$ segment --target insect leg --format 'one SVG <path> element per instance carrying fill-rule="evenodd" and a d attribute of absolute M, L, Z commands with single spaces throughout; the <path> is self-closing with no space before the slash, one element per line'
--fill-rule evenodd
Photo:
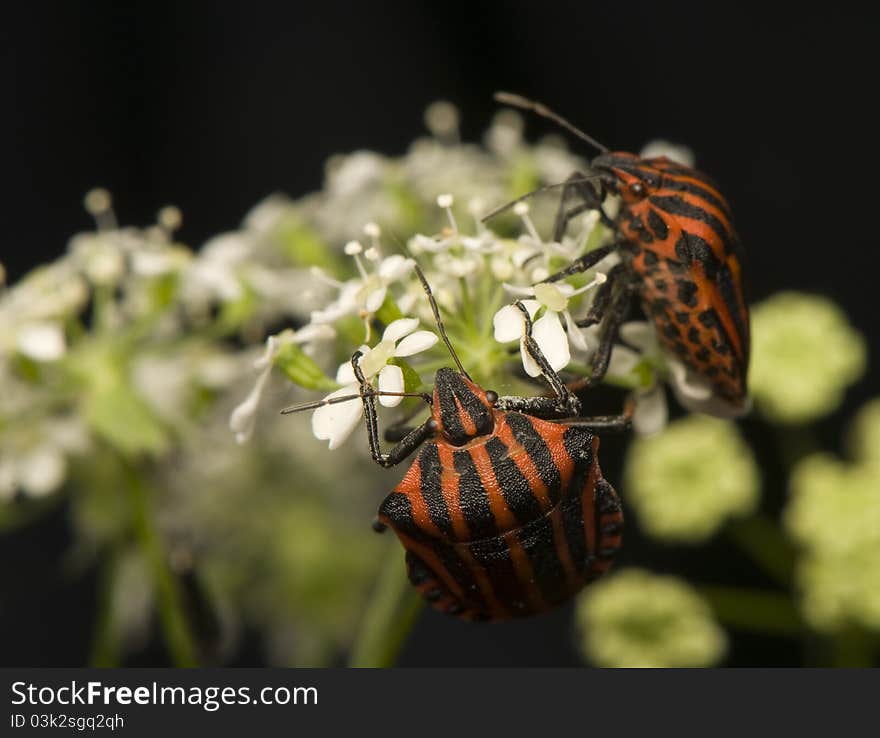
<path fill-rule="evenodd" d="M 516 410 L 539 416 L 552 417 L 563 417 L 576 416 L 580 410 L 580 401 L 568 388 L 546 358 L 532 335 L 532 320 L 527 310 L 521 301 L 516 301 L 515 304 L 522 313 L 525 323 L 524 339 L 526 350 L 541 370 L 542 376 L 549 385 L 555 396 L 540 398 L 504 397 L 499 399 L 495 406 L 502 410 Z"/>
<path fill-rule="evenodd" d="M 560 242 L 570 221 L 582 212 L 589 210 L 597 210 L 600 214 L 600 218 L 604 225 L 613 228 L 615 223 L 604 211 L 601 206 L 604 195 L 604 190 L 598 193 L 587 183 L 583 181 L 586 177 L 582 173 L 575 171 L 568 178 L 564 187 L 555 221 L 553 241 Z M 583 201 L 572 208 L 568 208 L 568 203 L 573 193 Z"/>
<path fill-rule="evenodd" d="M 564 422 L 565 425 L 577 427 L 583 427 L 593 430 L 628 431 L 631 427 L 632 423 L 632 419 L 635 409 L 635 399 L 631 396 L 627 398 L 624 404 L 623 412 L 618 415 L 610 415 L 589 417 L 569 419 Z"/>
<path fill-rule="evenodd" d="M 621 278 L 624 268 L 623 264 L 617 264 L 608 272 L 606 282 L 599 286 L 596 292 L 592 303 L 585 317 L 575 321 L 575 325 L 581 328 L 587 328 L 601 321 L 605 314 L 612 297 L 615 284 Z"/>
<path fill-rule="evenodd" d="M 385 441 L 395 443 L 400 441 L 416 427 L 409 422 L 425 408 L 420 406 L 416 406 L 406 413 L 392 425 L 386 428 L 383 435 Z"/>
<path fill-rule="evenodd" d="M 558 419 L 571 417 L 572 413 L 568 407 L 561 407 L 557 397 L 536 397 L 502 396 L 496 403 L 495 407 L 500 410 L 518 412 L 545 419 Z"/>
<path fill-rule="evenodd" d="M 552 274 L 542 281 L 547 282 L 552 282 L 557 281 L 567 276 L 581 273 L 591 268 L 625 242 L 621 241 L 616 241 L 612 243 L 595 249 L 583 255 L 564 268 Z"/>
<path fill-rule="evenodd" d="M 592 386 L 601 381 L 607 371 L 614 342 L 616 341 L 619 329 L 625 318 L 630 304 L 634 287 L 629 283 L 617 278 L 615 282 L 615 288 L 612 292 L 605 314 L 602 318 L 598 347 L 593 357 L 591 373 L 589 377 L 585 377 L 567 385 L 570 391 L 575 392 Z"/>
<path fill-rule="evenodd" d="M 436 430 L 436 422 L 431 418 L 410 431 L 387 453 L 382 453 L 379 440 L 378 417 L 375 398 L 367 382 L 359 365 L 359 359 L 363 355 L 361 351 L 357 351 L 352 355 L 351 363 L 356 378 L 360 386 L 360 394 L 364 409 L 364 414 L 371 456 L 376 463 L 387 468 L 398 464 L 411 454 L 421 443 L 433 435 Z"/>
<path fill-rule="evenodd" d="M 632 417 L 625 415 L 610 415 L 606 416 L 597 416 L 585 418 L 567 419 L 563 425 L 578 427 L 583 427 L 593 430 L 627 431 L 631 428 L 632 422 Z"/>

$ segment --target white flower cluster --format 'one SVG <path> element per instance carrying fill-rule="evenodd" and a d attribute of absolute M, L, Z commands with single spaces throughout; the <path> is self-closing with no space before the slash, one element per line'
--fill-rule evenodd
<path fill-rule="evenodd" d="M 278 266 L 262 247 L 259 230 L 249 229 L 212 240 L 198 254 L 173 241 L 182 216 L 175 207 L 162 208 L 155 225 L 145 228 L 118 227 L 108 192 L 96 189 L 86 196 L 86 207 L 96 220 L 97 230 L 76 235 L 60 258 L 31 272 L 0 294 L 0 424 L 4 429 L 0 443 L 0 497 L 10 498 L 18 492 L 37 497 L 58 490 L 68 477 L 70 457 L 94 451 L 96 438 L 125 454 L 158 453 L 169 447 L 171 433 L 195 427 L 191 404 L 200 393 L 221 393 L 246 372 L 249 350 L 234 351 L 212 338 L 239 332 L 262 332 L 264 323 L 301 316 L 289 294 L 308 281 L 307 272 Z"/>
<path fill-rule="evenodd" d="M 715 620 L 709 606 L 687 582 L 672 576 L 658 575 L 639 569 L 626 569 L 601 580 L 584 591 L 578 598 L 576 620 L 582 635 L 581 648 L 587 658 L 598 666 L 632 668 L 704 667 L 715 665 L 724 656 L 727 646 L 726 636 Z"/>
<path fill-rule="evenodd" d="M 436 207 L 445 214 L 446 223 L 436 235 L 416 234 L 409 239 L 405 254 L 384 255 L 381 226 L 371 221 L 361 228 L 369 243 L 348 240 L 341 251 L 351 259 L 353 276 L 341 280 L 316 267 L 312 277 L 330 287 L 330 300 L 311 309 L 309 322 L 296 334 L 304 345 L 327 337 L 352 335 L 352 319 L 362 323 L 363 341 L 358 362 L 371 391 L 378 391 L 380 404 L 392 408 L 402 401 L 401 392 L 423 391 L 428 386 L 421 376 L 451 362 L 430 330 L 415 330 L 420 324 L 430 326 L 435 322 L 424 289 L 413 268 L 417 259 L 443 312 L 449 339 L 465 365 L 478 377 L 504 384 L 519 383 L 523 392 L 543 392 L 541 385 L 524 386 L 517 378 L 520 372 L 505 345 L 518 341 L 522 372 L 535 379 L 542 372 L 525 348 L 526 320 L 521 305 L 532 320 L 532 335 L 554 370 L 584 376 L 597 346 L 596 328 L 579 328 L 578 321 L 588 312 L 595 289 L 606 281 L 605 271 L 619 260 L 613 253 L 587 273 L 550 283 L 543 280 L 587 251 L 605 244 L 611 236 L 593 212 L 582 217 L 579 230 L 559 243 L 543 242 L 525 201 L 513 208 L 522 232 L 516 237 L 507 236 L 481 221 L 482 208 L 472 202 L 467 209 L 476 226 L 470 234 L 461 230 L 452 193 L 436 196 Z M 626 325 L 621 335 L 631 345 L 614 348 L 610 379 L 636 390 L 635 429 L 647 435 L 661 430 L 667 419 L 665 396 L 659 379 L 667 374 L 674 379 L 680 375 L 666 370 L 665 360 L 648 323 Z M 331 449 L 338 448 L 356 427 L 363 411 L 351 361 L 343 361 L 335 373 L 336 388 L 314 412 L 312 428 L 316 438 L 328 441 Z M 271 336 L 254 389 L 232 415 L 230 426 L 241 442 L 249 437 L 278 337 Z M 369 346 L 374 319 L 386 325 L 377 345 Z M 284 370 L 294 382 L 313 388 L 308 382 L 297 382 L 296 371 Z M 325 372 L 323 386 L 334 381 Z M 512 227 L 501 220 L 502 229 Z"/>

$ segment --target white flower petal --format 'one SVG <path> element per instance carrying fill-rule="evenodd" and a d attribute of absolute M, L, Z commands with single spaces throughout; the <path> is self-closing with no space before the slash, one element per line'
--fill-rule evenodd
<path fill-rule="evenodd" d="M 527 374 L 532 377 L 537 377 L 541 375 L 542 371 L 540 367 L 530 355 L 526 348 L 525 338 L 524 334 L 520 341 L 520 349 L 523 366 Z"/>
<path fill-rule="evenodd" d="M 524 317 L 520 309 L 514 303 L 501 308 L 493 317 L 494 334 L 496 341 L 503 343 L 518 339 L 523 335 L 525 327 Z M 540 307 L 540 303 L 535 300 L 521 300 L 522 303 L 532 319 Z"/>
<path fill-rule="evenodd" d="M 401 368 L 395 365 L 387 365 L 379 372 L 378 379 L 378 386 L 380 391 L 385 392 L 404 392 L 404 377 Z M 397 396 L 380 396 L 379 399 L 380 404 L 386 407 L 395 407 L 402 402 L 403 397 Z"/>
<path fill-rule="evenodd" d="M 22 457 L 18 459 L 18 477 L 21 485 L 28 494 L 37 497 L 46 495 L 57 489 L 64 481 L 67 469 L 66 457 L 58 448 L 52 445 L 47 444 L 38 447 L 28 452 Z"/>
<path fill-rule="evenodd" d="M 619 335 L 622 340 L 636 348 L 642 350 L 655 348 L 657 344 L 656 334 L 654 328 L 648 323 L 644 321 L 632 321 L 622 324 L 619 330 Z"/>
<path fill-rule="evenodd" d="M 522 268 L 525 263 L 535 256 L 543 253 L 542 248 L 536 248 L 530 241 L 526 243 L 520 240 L 519 245 L 513 253 L 511 258 L 514 265 L 517 269 Z"/>
<path fill-rule="evenodd" d="M 565 320 L 569 340 L 572 346 L 578 351 L 583 352 L 587 351 L 589 347 L 582 330 L 576 325 L 569 311 L 565 310 L 562 314 Z"/>
<path fill-rule="evenodd" d="M 571 358 L 567 335 L 562 326 L 558 313 L 549 310 L 533 324 L 533 337 L 553 369 L 558 371 L 567 366 Z"/>
<path fill-rule="evenodd" d="M 527 299 L 521 301 L 524 306 L 529 314 L 530 318 L 534 319 L 537 312 L 541 307 L 541 303 L 536 300 Z"/>
<path fill-rule="evenodd" d="M 693 167 L 695 162 L 695 157 L 693 151 L 687 146 L 670 142 L 662 139 L 656 139 L 647 143 L 641 151 L 640 157 L 647 158 L 666 157 L 687 167 Z"/>
<path fill-rule="evenodd" d="M 497 311 L 493 317 L 494 335 L 496 341 L 504 343 L 516 340 L 522 337 L 524 330 L 524 318 L 518 307 L 514 305 L 506 305 Z"/>
<path fill-rule="evenodd" d="M 313 324 L 311 323 L 304 326 L 293 334 L 290 340 L 296 344 L 300 344 L 309 343 L 315 341 L 323 341 L 332 340 L 336 335 L 336 331 L 332 326 L 325 324 Z"/>
<path fill-rule="evenodd" d="M 170 272 L 180 265 L 180 261 L 175 258 L 174 252 L 166 251 L 153 250 L 151 251 L 140 251 L 136 252 L 131 255 L 131 268 L 133 273 L 146 277 L 153 277 L 162 275 Z"/>
<path fill-rule="evenodd" d="M 66 351 L 66 342 L 63 328 L 59 323 L 49 322 L 40 322 L 23 326 L 18 335 L 17 340 L 18 350 L 24 355 L 37 361 L 52 361 L 61 358 Z"/>
<path fill-rule="evenodd" d="M 415 318 L 402 318 L 393 321 L 387 326 L 382 336 L 382 340 L 395 342 L 416 330 L 419 324 L 419 320 Z"/>
<path fill-rule="evenodd" d="M 650 390 L 637 396 L 636 408 L 632 421 L 634 431 L 640 435 L 651 435 L 659 432 L 665 427 L 668 419 L 668 409 L 665 394 L 662 385 L 657 384 Z"/>
<path fill-rule="evenodd" d="M 316 438 L 329 441 L 329 449 L 333 450 L 339 447 L 348 437 L 357 426 L 361 418 L 363 410 L 362 402 L 359 397 L 346 402 L 322 406 L 316 409 L 312 417 L 312 431 Z M 326 399 L 358 394 L 358 386 L 354 384 L 343 387 L 328 395 Z"/>
<path fill-rule="evenodd" d="M 341 285 L 338 298 L 323 309 L 312 311 L 310 318 L 310 323 L 315 324 L 331 323 L 346 315 L 356 311 L 358 306 L 358 295 L 363 286 L 360 280 L 354 279 Z"/>
<path fill-rule="evenodd" d="M 267 337 L 263 354 L 254 363 L 254 368 L 260 369 L 264 369 L 268 366 L 270 366 L 277 352 L 280 345 L 278 338 L 274 335 Z"/>
<path fill-rule="evenodd" d="M 432 331 L 421 330 L 404 337 L 397 345 L 393 355 L 400 357 L 405 357 L 413 355 L 429 349 L 435 345 L 439 339 Z"/>
<path fill-rule="evenodd" d="M 345 362 L 339 365 L 336 375 L 336 382 L 341 385 L 350 384 L 357 384 L 357 382 L 353 369 L 350 362 Z"/>
<path fill-rule="evenodd" d="M 245 400 L 233 410 L 229 422 L 230 429 L 235 433 L 237 443 L 242 444 L 246 442 L 252 434 L 255 425 L 257 412 L 260 400 L 273 366 L 269 363 L 264 367 L 251 391 Z"/>
<path fill-rule="evenodd" d="M 374 313 L 379 310 L 385 299 L 387 289 L 384 285 L 369 293 L 366 299 L 365 305 L 367 312 Z"/>
<path fill-rule="evenodd" d="M 641 360 L 641 355 L 629 348 L 620 344 L 616 344 L 613 348 L 608 366 L 607 373 L 616 376 L 624 376 L 630 373 Z"/>
<path fill-rule="evenodd" d="M 520 297 L 526 296 L 530 297 L 534 296 L 535 292 L 534 288 L 529 285 L 523 286 L 510 284 L 505 281 L 502 285 L 506 291 L 515 296 Z"/>
<path fill-rule="evenodd" d="M 382 280 L 387 282 L 398 280 L 406 276 L 412 268 L 415 262 L 411 259 L 406 258 L 398 254 L 394 254 L 382 260 L 378 267 L 378 274 Z"/>
<path fill-rule="evenodd" d="M 465 249 L 482 253 L 495 253 L 499 251 L 503 248 L 501 243 L 495 240 L 490 234 L 487 233 L 476 237 L 462 237 L 461 242 Z"/>
<path fill-rule="evenodd" d="M 446 239 L 438 240 L 422 234 L 417 234 L 409 240 L 409 247 L 412 252 L 417 254 L 426 251 L 434 253 L 438 253 L 447 249 L 451 244 L 451 239 Z"/>
<path fill-rule="evenodd" d="M 357 380 L 354 374 L 353 368 L 349 360 L 339 365 L 336 376 L 336 382 L 342 385 L 351 384 L 357 387 Z M 366 345 L 362 345 L 358 349 L 362 355 L 358 362 L 359 366 L 363 367 L 363 363 L 373 350 Z"/>
<path fill-rule="evenodd" d="M 509 258 L 503 255 L 498 255 L 492 258 L 490 265 L 491 272 L 497 281 L 507 281 L 514 275 L 514 267 Z"/>
<path fill-rule="evenodd" d="M 690 370 L 680 361 L 668 355 L 667 360 L 670 371 L 671 383 L 678 396 L 693 401 L 701 402 L 710 398 L 713 393 L 711 386 L 706 380 Z"/>

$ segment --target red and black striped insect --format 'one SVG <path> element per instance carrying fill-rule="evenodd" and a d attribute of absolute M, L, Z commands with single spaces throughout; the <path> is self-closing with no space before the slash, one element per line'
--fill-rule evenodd
<path fill-rule="evenodd" d="M 589 377 L 578 386 L 589 386 L 599 381 L 607 370 L 613 344 L 632 297 L 637 295 L 665 350 L 711 388 L 714 402 L 702 409 L 721 415 L 737 415 L 748 409 L 746 381 L 750 348 L 750 328 L 743 273 L 743 253 L 732 223 L 730 207 L 712 180 L 701 172 L 663 157 L 644 159 L 627 152 L 613 152 L 540 103 L 508 93 L 496 93 L 496 100 L 548 117 L 601 151 L 590 163 L 591 175 L 574 172 L 565 183 L 552 239 L 560 242 L 571 219 L 587 210 L 597 210 L 603 223 L 612 229 L 618 237 L 610 244 L 589 252 L 546 280 L 551 282 L 590 268 L 613 251 L 619 254 L 622 262 L 609 270 L 607 282 L 598 290 L 590 313 L 579 324 L 582 328 L 601 322 L 599 344 Z M 601 206 L 607 193 L 618 194 L 622 202 L 616 218 L 609 217 Z M 510 207 L 510 203 L 488 215 L 485 220 Z"/>
<path fill-rule="evenodd" d="M 627 415 L 580 418 L 581 404 L 552 369 L 531 334 L 531 319 L 520 302 L 526 327 L 526 344 L 552 391 L 552 397 L 502 397 L 475 384 L 467 374 L 447 338 L 426 278 L 417 267 L 440 333 L 458 368 L 441 368 L 436 373 L 433 394 L 418 395 L 431 405 L 431 416 L 417 428 L 396 430 L 397 444 L 386 454 L 380 448 L 375 399 L 380 393 L 367 384 L 359 366 L 360 351 L 352 356 L 352 366 L 361 386 L 359 394 L 335 399 L 331 402 L 362 401 L 370 450 L 374 461 L 384 467 L 394 466 L 419 450 L 410 470 L 379 506 L 377 529 L 392 528 L 405 548 L 409 580 L 435 609 L 470 620 L 501 620 L 545 611 L 563 602 L 608 568 L 621 543 L 623 519 L 619 497 L 603 476 L 598 462 L 599 439 L 591 431 L 600 428 L 624 429 L 629 423 Z M 290 409 L 301 410 L 319 407 L 324 400 Z"/>

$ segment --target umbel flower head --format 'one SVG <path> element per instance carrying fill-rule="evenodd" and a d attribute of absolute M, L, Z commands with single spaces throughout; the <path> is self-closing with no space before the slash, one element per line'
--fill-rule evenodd
<path fill-rule="evenodd" d="M 402 163 L 364 152 L 333 159 L 325 191 L 302 205 L 275 197 L 259 207 L 247 222 L 267 239 L 282 237 L 285 224 L 306 222 L 335 241 L 334 248 L 352 259 L 327 259 L 310 270 L 314 282 L 330 288 L 332 299 L 314 293 L 308 322 L 299 331 L 322 325 L 336 335 L 335 357 L 350 355 L 360 343 L 367 382 L 378 381 L 379 388 L 399 387 L 408 368 L 407 391 L 426 391 L 430 387 L 412 384 L 449 362 L 428 346 L 402 363 L 367 350 L 373 330 L 389 330 L 394 321 L 419 319 L 425 325 L 434 320 L 413 267 L 417 259 L 440 307 L 452 345 L 477 381 L 513 386 L 518 394 L 540 394 L 547 390 L 543 382 L 525 383 L 521 375 L 538 379 L 540 369 L 523 348 L 526 326 L 531 320 L 533 337 L 553 368 L 571 381 L 590 374 L 598 326 L 580 327 L 608 270 L 621 260 L 613 252 L 587 272 L 548 282 L 548 277 L 585 254 L 610 243 L 615 234 L 601 222 L 597 212 L 586 212 L 571 222 L 559 243 L 545 241 L 540 232 L 549 230 L 559 200 L 547 197 L 520 202 L 484 223 L 482 219 L 493 206 L 548 182 L 558 184 L 583 164 L 558 144 L 529 148 L 521 141 L 521 122 L 514 112 L 499 116 L 487 137 L 488 151 L 460 144 L 449 106 L 441 104 L 427 115 L 435 138 L 416 143 Z M 695 401 L 705 399 L 659 350 L 652 326 L 643 323 L 639 342 L 632 337 L 639 331 L 622 331 L 630 347 L 615 346 L 607 381 L 633 391 L 636 402 L 633 424 L 637 434 L 657 433 L 665 424 L 668 415 L 662 381 L 668 377 L 679 397 Z M 313 418 L 313 432 L 336 450 L 354 429 L 361 412 L 356 402 L 320 406 Z M 319 382 L 293 382 L 311 390 L 334 383 L 324 353 L 308 377 Z M 333 401 L 358 391 L 345 361 L 336 376 L 336 391 L 324 399 Z M 393 247 L 382 243 L 382 233 L 409 233 L 404 249 L 398 237 Z M 364 337 L 354 339 L 354 320 L 361 321 Z M 240 425 L 249 405 L 239 409 L 233 425 Z M 504 344 L 520 342 L 518 358 Z M 618 203 L 611 197 L 605 207 L 613 215 Z M 418 213 L 415 232 L 405 215 Z M 398 403 L 387 396 L 379 400 L 386 408 Z M 688 152 L 676 149 L 672 155 L 687 158 Z M 352 237 L 367 236 L 363 244 Z"/>
<path fill-rule="evenodd" d="M 541 394 L 547 388 L 524 374 L 520 353 L 493 339 L 493 316 L 519 295 L 510 284 L 540 303 L 535 322 L 554 323 L 547 354 L 567 350 L 572 359 L 559 366 L 567 379 L 585 375 L 596 336 L 572 324 L 587 313 L 596 290 L 581 288 L 614 265 L 610 256 L 591 271 L 544 289 L 535 286 L 555 271 L 614 237 L 593 212 L 577 217 L 559 244 L 540 237 L 551 230 L 558 198 L 541 196 L 485 225 L 479 220 L 491 208 L 587 166 L 556 139 L 528 144 L 518 115 L 506 111 L 495 120 L 483 146 L 460 143 L 455 110 L 441 105 L 428 115 L 432 135 L 419 139 L 399 158 L 362 151 L 331 157 L 322 190 L 296 199 L 273 194 L 250 212 L 240 227 L 191 250 L 175 240 L 182 214 L 169 206 L 145 229 L 119 226 L 107 191 L 95 190 L 86 199 L 98 228 L 72 238 L 67 253 L 0 290 L 0 505 L 38 508 L 30 498 L 68 488 L 77 549 L 120 559 L 108 599 L 114 621 L 135 621 L 146 632 L 163 588 L 153 546 L 170 545 L 160 556 L 194 575 L 221 604 L 224 629 L 236 622 L 259 634 L 273 664 L 328 664 L 349 644 L 375 571 L 379 545 L 363 521 L 374 512 L 379 470 L 365 467 L 353 444 L 340 445 L 331 464 L 315 464 L 316 442 L 303 431 L 307 423 L 277 413 L 294 392 L 326 395 L 351 382 L 350 355 L 364 345 L 360 367 L 373 387 L 422 391 L 438 367 L 450 364 L 447 353 L 423 335 L 434 328 L 433 317 L 412 267 L 417 258 L 433 289 L 451 341 L 475 379 L 522 394 Z M 319 436 L 337 446 L 356 425 L 363 405 L 354 399 L 345 418 L 313 418 Z M 643 390 L 664 376 L 635 344 L 636 362 L 615 382 Z M 157 515 L 138 515 L 139 523 L 155 527 L 149 536 L 130 536 L 133 490 L 140 481 Z M 261 432 L 260 442 L 235 445 Z M 290 326 L 267 338 L 270 326 Z M 382 406 L 379 413 L 409 412 Z"/>
<path fill-rule="evenodd" d="M 785 512 L 785 526 L 804 551 L 798 562 L 797 577 L 801 592 L 804 615 L 813 626 L 823 631 L 835 631 L 851 623 L 880 632 L 880 465 L 868 462 L 848 464 L 826 454 L 815 454 L 806 458 L 795 467 L 790 480 L 791 500 Z"/>
<path fill-rule="evenodd" d="M 576 621 L 581 634 L 581 649 L 587 659 L 598 666 L 631 668 L 636 667 L 660 668 L 667 667 L 703 667 L 715 665 L 726 652 L 726 636 L 716 623 L 708 606 L 688 584 L 676 577 L 655 575 L 643 570 L 627 569 L 594 583 L 580 595 L 577 602 Z"/>
<path fill-rule="evenodd" d="M 854 457 L 860 462 L 880 465 L 880 398 L 875 398 L 864 405 L 857 414 L 853 422 L 849 435 L 850 446 Z"/>
<path fill-rule="evenodd" d="M 825 297 L 794 292 L 781 292 L 754 306 L 752 313 L 752 359 L 749 376 L 749 385 L 757 407 L 768 419 L 784 423 L 805 423 L 827 414 L 839 406 L 846 388 L 860 378 L 865 369 L 867 353 L 864 339 L 849 323 L 844 312 L 834 303 Z"/>
<path fill-rule="evenodd" d="M 745 515 L 753 511 L 758 502 L 760 481 L 756 464 L 749 448 L 739 435 L 734 424 L 728 421 L 693 415 L 673 422 L 659 435 L 634 439 L 627 458 L 625 485 L 628 499 L 638 515 L 640 525 L 650 534 L 661 539 L 696 543 L 704 540 L 716 532 L 728 518 Z"/>

